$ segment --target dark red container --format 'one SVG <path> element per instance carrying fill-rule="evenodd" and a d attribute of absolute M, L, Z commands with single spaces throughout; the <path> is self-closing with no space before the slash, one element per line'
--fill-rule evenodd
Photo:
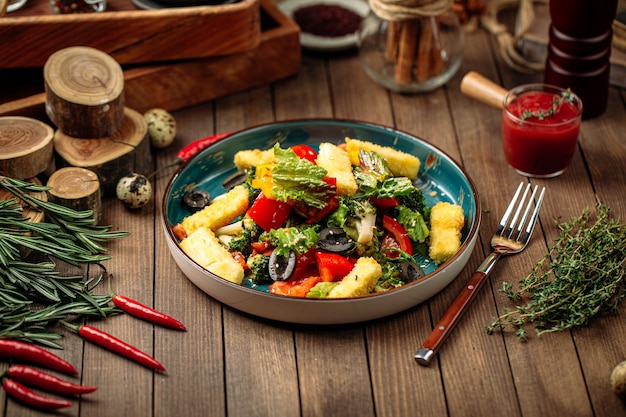
<path fill-rule="evenodd" d="M 549 34 L 549 45 L 543 82 L 565 88 L 570 88 L 583 102 L 583 118 L 588 119 L 602 114 L 606 109 L 608 98 L 612 29 L 612 23 L 615 18 L 618 0 L 549 0 L 551 23 Z"/>
<path fill-rule="evenodd" d="M 607 29 L 610 28 L 615 17 L 617 9 L 618 0 L 549 0 L 549 9 L 552 23 L 558 31 L 575 38 L 590 38 L 600 36 L 606 33 Z"/>

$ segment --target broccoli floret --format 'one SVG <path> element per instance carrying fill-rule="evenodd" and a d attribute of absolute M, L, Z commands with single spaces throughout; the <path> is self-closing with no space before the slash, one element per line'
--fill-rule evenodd
<path fill-rule="evenodd" d="M 251 247 L 251 243 L 257 240 L 263 231 L 257 223 L 253 222 L 244 222 L 244 227 L 243 232 L 239 235 L 234 237 L 229 241 L 228 246 L 229 251 L 237 251 L 241 252 L 245 256 L 249 256 L 252 250 Z"/>
<path fill-rule="evenodd" d="M 273 281 L 269 273 L 269 268 L 270 256 L 266 256 L 261 254 L 257 254 L 247 259 L 247 264 L 251 273 L 250 277 L 252 284 L 262 284 L 269 283 Z"/>
<path fill-rule="evenodd" d="M 429 213 L 426 213 L 427 207 L 424 195 L 420 189 L 413 187 L 409 192 L 403 195 L 398 195 L 398 200 L 400 204 L 414 211 L 421 213 L 426 219 Z"/>

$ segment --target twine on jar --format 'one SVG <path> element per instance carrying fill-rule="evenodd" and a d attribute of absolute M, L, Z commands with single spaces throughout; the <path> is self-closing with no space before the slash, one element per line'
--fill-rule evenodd
<path fill-rule="evenodd" d="M 384 20 L 391 21 L 399 21 L 417 18 L 427 16 L 437 16 L 441 15 L 452 7 L 454 0 L 369 0 L 371 10 L 379 17 Z"/>

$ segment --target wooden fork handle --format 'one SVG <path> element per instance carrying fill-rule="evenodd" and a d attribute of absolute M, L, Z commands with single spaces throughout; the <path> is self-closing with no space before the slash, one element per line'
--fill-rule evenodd
<path fill-rule="evenodd" d="M 468 308 L 477 295 L 479 290 L 487 279 L 489 273 L 499 257 L 497 253 L 492 253 L 473 274 L 468 282 L 441 318 L 425 341 L 415 354 L 415 360 L 422 365 L 428 365 Z"/>

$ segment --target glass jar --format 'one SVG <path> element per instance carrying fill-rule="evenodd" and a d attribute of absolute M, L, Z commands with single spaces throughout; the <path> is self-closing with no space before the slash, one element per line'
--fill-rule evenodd
<path fill-rule="evenodd" d="M 86 13 L 103 12 L 106 8 L 106 0 L 49 0 L 51 9 L 54 14 L 63 14 Z"/>
<path fill-rule="evenodd" d="M 376 82 L 391 90 L 404 93 L 420 93 L 432 91 L 448 82 L 458 70 L 461 64 L 464 45 L 464 34 L 456 14 L 451 9 L 438 16 L 426 16 L 400 21 L 391 21 L 383 20 L 373 12 L 363 21 L 358 40 L 360 60 L 367 74 Z"/>

